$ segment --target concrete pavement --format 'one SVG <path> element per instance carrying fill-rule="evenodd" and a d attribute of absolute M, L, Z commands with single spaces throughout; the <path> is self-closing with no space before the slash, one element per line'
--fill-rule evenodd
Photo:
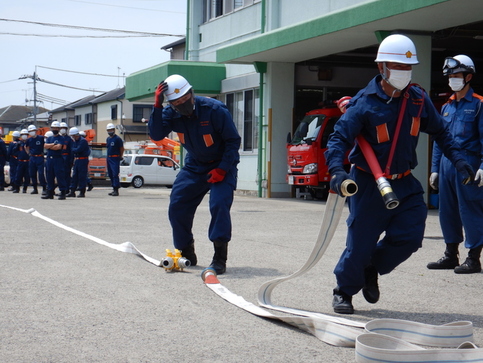
<path fill-rule="evenodd" d="M 134 255 L 119 252 L 67 231 L 29 214 L 0 206 L 1 235 L 0 244 L 1 257 L 0 362 L 8 362 L 249 362 L 354 362 L 354 349 L 333 347 L 298 329 L 254 316 L 226 302 L 204 286 L 199 274 L 210 262 L 214 250 L 206 235 L 210 217 L 206 197 L 195 216 L 194 229 L 199 265 L 177 273 L 168 273 Z M 316 240 L 326 202 L 289 199 L 265 199 L 237 196 L 232 209 L 233 239 L 229 246 L 228 272 L 219 277 L 222 284 L 233 292 L 256 304 L 256 294 L 261 284 L 273 278 L 291 274 L 305 262 Z M 458 275 L 450 271 L 429 271 L 425 265 L 441 257 L 444 247 L 436 210 L 429 212 L 423 248 L 390 274 L 380 277 L 381 300 L 372 306 L 359 294 L 354 297 L 355 315 L 345 317 L 362 321 L 378 318 L 408 319 L 431 324 L 442 324 L 457 320 L 473 321 L 476 345 L 483 347 L 483 319 L 481 311 L 483 274 Z M 172 247 L 167 211 L 170 190 L 165 188 L 120 189 L 120 197 L 108 197 L 109 188 L 97 187 L 83 199 L 43 200 L 37 195 L 0 192 L 0 205 L 24 209 L 34 208 L 44 216 L 111 243 L 131 242 L 144 253 L 159 260 L 164 256 L 164 250 Z M 275 288 L 273 300 L 279 305 L 332 314 L 331 301 L 335 281 L 332 271 L 345 244 L 347 207 L 331 245 L 318 265 L 302 277 Z M 462 258 L 468 252 L 462 249 Z"/>

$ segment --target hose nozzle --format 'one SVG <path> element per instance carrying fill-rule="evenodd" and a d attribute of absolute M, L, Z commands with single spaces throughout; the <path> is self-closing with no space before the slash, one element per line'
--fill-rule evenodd
<path fill-rule="evenodd" d="M 396 208 L 399 204 L 399 201 L 390 184 L 386 178 L 382 177 L 381 177 L 376 180 L 377 186 L 383 198 L 385 205 L 387 209 L 392 209 Z"/>

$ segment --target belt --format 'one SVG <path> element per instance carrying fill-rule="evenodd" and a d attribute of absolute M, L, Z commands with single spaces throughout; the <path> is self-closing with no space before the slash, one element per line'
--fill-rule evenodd
<path fill-rule="evenodd" d="M 29 160 L 20 159 L 17 161 L 24 162 L 29 162 Z"/>
<path fill-rule="evenodd" d="M 71 154 L 68 153 L 63 153 L 62 156 L 67 156 Z"/>
<path fill-rule="evenodd" d="M 408 170 L 403 173 L 390 175 L 386 175 L 386 178 L 392 180 L 400 179 L 410 174 L 411 172 L 411 170 Z"/>
<path fill-rule="evenodd" d="M 63 156 L 61 155 L 52 155 L 54 156 L 49 156 L 47 157 L 51 159 L 56 158 L 60 158 Z"/>
<path fill-rule="evenodd" d="M 87 158 L 89 157 L 77 157 L 74 159 L 79 160 L 89 159 Z"/>
<path fill-rule="evenodd" d="M 17 156 L 11 155 L 12 158 L 17 159 Z"/>
<path fill-rule="evenodd" d="M 409 170 L 408 170 L 404 172 L 399 174 L 385 175 L 386 178 L 392 180 L 400 179 L 410 174 L 411 172 L 410 168 Z M 357 165 L 357 169 L 358 169 L 367 173 L 370 173 L 368 172 L 362 168 L 358 166 Z"/>
<path fill-rule="evenodd" d="M 39 155 L 30 155 L 33 157 L 43 157 L 43 155 L 41 154 Z"/>
<path fill-rule="evenodd" d="M 108 155 L 108 157 L 120 157 L 120 155 Z"/>

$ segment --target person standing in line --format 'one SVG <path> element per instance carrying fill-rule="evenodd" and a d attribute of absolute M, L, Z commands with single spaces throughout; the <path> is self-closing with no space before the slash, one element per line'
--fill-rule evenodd
<path fill-rule="evenodd" d="M 73 165 L 74 159 L 72 150 L 73 142 L 72 138 L 68 134 L 68 125 L 64 122 L 60 122 L 60 128 L 59 133 L 63 138 L 63 144 L 64 144 L 62 152 L 62 156 L 64 164 L 65 177 L 64 177 L 67 188 L 70 184 Z"/>
<path fill-rule="evenodd" d="M 445 124 L 426 93 L 416 85 L 410 85 L 412 74 L 412 66 L 419 63 L 414 43 L 404 35 L 395 34 L 387 37 L 380 44 L 375 61 L 380 73 L 348 103 L 347 110 L 336 123 L 328 142 L 328 149 L 325 154 L 331 177 L 330 188 L 341 196 L 343 182 L 348 179 L 354 179 L 360 190 L 348 199 L 350 213 L 347 222 L 348 229 L 346 246 L 334 270 L 338 284 L 333 291 L 333 308 L 336 313 L 353 314 L 352 297 L 361 290 L 367 302 L 376 303 L 379 299 L 378 275 L 388 274 L 420 248 L 423 240 L 427 210 L 423 197 L 423 187 L 410 171 L 418 165 L 416 150 L 420 131 L 430 134 L 453 163 L 465 182 L 470 183 L 474 177 L 474 171 L 466 161 L 461 150 L 447 129 Z M 388 209 L 381 195 L 388 190 L 380 191 L 359 142 L 355 142 L 360 136 L 368 143 L 385 174 L 385 178 L 400 201 L 397 207 Z M 343 169 L 346 152 L 352 149 L 348 159 L 353 165 L 349 174 Z"/>
<path fill-rule="evenodd" d="M 5 185 L 5 179 L 4 168 L 8 159 L 8 154 L 6 145 L 2 137 L 1 131 L 0 133 L 0 191 L 4 191 Z"/>
<path fill-rule="evenodd" d="M 457 172 L 449 160 L 443 155 L 439 146 L 435 143 L 433 150 L 430 184 L 432 188 L 439 191 L 439 216 L 446 247 L 443 257 L 435 262 L 431 262 L 427 265 L 427 269 L 453 269 L 455 273 L 460 274 L 480 273 L 482 269 L 480 259 L 483 243 L 483 187 L 483 132 L 483 112 L 482 107 L 483 97 L 475 93 L 471 87 L 470 83 L 476 72 L 475 66 L 471 58 L 466 55 L 459 55 L 444 59 L 443 75 L 448 77 L 450 87 L 454 93 L 443 106 L 441 112 L 453 136 L 463 149 L 467 161 L 477 171 L 475 180 L 477 183 L 466 185 L 461 184 L 462 177 Z M 459 244 L 464 241 L 469 250 L 467 259 L 460 265 L 459 260 Z"/>
<path fill-rule="evenodd" d="M 181 250 L 183 256 L 189 260 L 193 266 L 197 264 L 192 227 L 196 210 L 206 194 L 210 192 L 209 204 L 211 216 L 209 228 L 209 239 L 213 242 L 214 254 L 210 267 L 219 275 L 226 271 L 227 252 L 232 230 L 230 211 L 236 187 L 237 169 L 241 139 L 227 107 L 220 101 L 205 97 L 195 96 L 191 86 L 185 78 L 179 75 L 172 75 L 158 85 L 155 94 L 155 102 L 149 122 L 150 137 L 154 140 L 162 140 L 172 131 L 177 132 L 180 142 L 187 151 L 184 165 L 177 177 L 172 188 L 168 213 L 173 233 L 174 248 Z M 165 95 L 170 106 L 162 108 Z"/>
<path fill-rule="evenodd" d="M 66 196 L 67 186 L 65 182 L 65 176 L 64 163 L 62 155 L 64 147 L 63 137 L 59 134 L 60 124 L 58 121 L 53 121 L 51 125 L 51 129 L 53 136 L 48 137 L 44 145 L 47 150 L 47 161 L 46 165 L 47 175 L 47 193 L 40 198 L 45 199 L 54 199 L 55 182 L 56 180 L 60 191 L 59 200 L 65 200 Z"/>
<path fill-rule="evenodd" d="M 37 134 L 37 128 L 35 125 L 31 125 L 27 128 L 30 137 L 27 140 L 27 145 L 29 149 L 30 156 L 29 167 L 29 173 L 33 190 L 30 194 L 38 194 L 38 183 L 42 187 L 44 195 L 46 188 L 45 170 L 44 147 L 44 137 Z"/>
<path fill-rule="evenodd" d="M 92 180 L 90 179 L 89 174 L 88 172 L 86 176 L 87 180 L 86 184 L 87 186 L 87 191 L 91 191 L 93 188 Z M 86 138 L 86 134 L 85 131 L 81 131 L 83 130 L 79 131 L 79 135 L 84 138 Z M 86 140 L 87 142 L 87 139 Z M 89 168 L 88 169 L 89 171 Z"/>
<path fill-rule="evenodd" d="M 88 165 L 90 152 L 90 149 L 86 139 L 80 136 L 79 131 L 75 126 L 69 130 L 69 136 L 73 138 L 74 142 L 72 149 L 74 156 L 74 163 L 72 179 L 71 178 L 70 192 L 66 197 L 74 197 L 76 196 L 75 191 L 77 190 L 81 191 L 77 197 L 81 198 L 85 197 L 87 178 Z"/>
<path fill-rule="evenodd" d="M 114 124 L 110 123 L 105 127 L 109 135 L 106 140 L 107 150 L 107 161 L 108 175 L 110 179 L 113 190 L 109 195 L 114 196 L 119 196 L 120 181 L 119 178 L 120 167 L 120 163 L 123 157 L 124 151 L 124 145 L 123 141 L 119 136 L 115 134 L 115 128 Z"/>
<path fill-rule="evenodd" d="M 20 136 L 21 136 L 19 131 L 13 131 L 12 136 L 13 140 L 10 143 L 7 151 L 10 170 L 10 187 L 7 191 L 13 191 L 17 189 L 16 184 L 16 180 L 18 163 L 19 147 L 18 147 Z"/>
<path fill-rule="evenodd" d="M 22 129 L 20 133 L 20 139 L 17 145 L 18 151 L 18 164 L 16 174 L 16 181 L 15 183 L 16 187 L 12 193 L 19 193 L 19 188 L 23 183 L 23 188 L 22 192 L 26 193 L 30 181 L 29 172 L 29 152 L 27 144 L 28 134 L 28 129 Z"/>

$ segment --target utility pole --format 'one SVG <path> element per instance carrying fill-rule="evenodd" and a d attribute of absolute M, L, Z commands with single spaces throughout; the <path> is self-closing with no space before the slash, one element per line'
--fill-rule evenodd
<path fill-rule="evenodd" d="M 37 100 L 36 83 L 36 72 L 35 70 L 33 76 L 34 94 L 34 106 L 33 110 L 34 118 L 34 124 L 36 128 L 37 126 Z"/>
<path fill-rule="evenodd" d="M 33 101 L 34 101 L 33 113 L 34 119 L 34 124 L 37 128 L 37 112 L 38 114 L 37 105 L 37 94 L 36 87 L 37 75 L 35 70 L 33 74 L 34 75 L 25 75 L 21 77 L 18 78 L 20 79 L 24 79 L 29 78 L 33 79 L 34 97 Z"/>

